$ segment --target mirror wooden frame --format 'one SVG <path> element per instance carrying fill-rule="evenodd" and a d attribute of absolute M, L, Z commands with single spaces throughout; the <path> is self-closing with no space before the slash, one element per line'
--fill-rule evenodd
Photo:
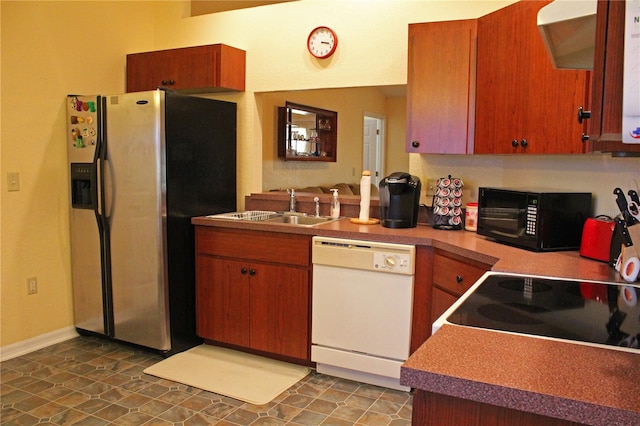
<path fill-rule="evenodd" d="M 278 107 L 278 156 L 286 161 L 306 161 L 337 162 L 337 112 L 290 102 L 286 101 L 284 107 Z M 299 125 L 303 120 L 294 120 L 295 115 L 302 116 L 309 116 L 310 126 Z M 305 130 L 300 132 L 296 129 Z"/>

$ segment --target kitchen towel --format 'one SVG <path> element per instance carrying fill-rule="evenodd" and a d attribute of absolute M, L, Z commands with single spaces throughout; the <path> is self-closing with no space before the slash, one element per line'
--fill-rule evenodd
<path fill-rule="evenodd" d="M 371 182 L 371 178 L 370 171 L 363 171 L 360 184 L 360 193 L 361 197 L 359 219 L 362 222 L 366 222 L 369 220 L 370 200 Z"/>
<path fill-rule="evenodd" d="M 145 369 L 144 373 L 226 396 L 256 405 L 263 405 L 269 402 L 303 378 L 310 372 L 309 368 L 266 358 L 229 349 L 204 344 L 170 357 Z"/>

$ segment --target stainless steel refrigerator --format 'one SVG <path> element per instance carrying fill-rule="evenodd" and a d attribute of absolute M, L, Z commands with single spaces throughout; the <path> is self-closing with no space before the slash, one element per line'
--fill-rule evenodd
<path fill-rule="evenodd" d="M 82 334 L 95 334 L 169 353 L 182 351 L 201 342 L 195 333 L 195 261 L 194 232 L 190 217 L 236 210 L 236 104 L 157 90 L 108 96 L 67 96 L 68 132 L 67 138 L 70 188 L 70 232 L 73 297 L 76 329 Z"/>

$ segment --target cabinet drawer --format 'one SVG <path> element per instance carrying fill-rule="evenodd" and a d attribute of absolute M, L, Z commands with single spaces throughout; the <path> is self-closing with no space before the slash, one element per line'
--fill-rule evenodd
<path fill-rule="evenodd" d="M 484 268 L 471 265 L 468 263 L 435 253 L 434 257 L 433 284 L 455 295 L 460 296 L 476 282 L 490 267 Z"/>
<path fill-rule="evenodd" d="M 311 262 L 310 256 L 311 240 L 309 236 L 271 232 L 234 230 L 203 226 L 196 226 L 196 253 L 202 254 L 255 261 L 259 261 L 301 266 L 309 266 Z"/>

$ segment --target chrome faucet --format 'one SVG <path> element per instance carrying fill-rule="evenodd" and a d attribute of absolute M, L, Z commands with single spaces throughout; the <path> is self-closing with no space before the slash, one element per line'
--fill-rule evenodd
<path fill-rule="evenodd" d="M 290 194 L 289 211 L 292 212 L 296 212 L 296 204 L 295 193 L 295 189 L 292 188 L 292 189 L 286 191 Z"/>
<path fill-rule="evenodd" d="M 315 202 L 315 215 L 316 217 L 320 217 L 320 208 L 319 197 L 314 197 L 313 201 Z"/>

